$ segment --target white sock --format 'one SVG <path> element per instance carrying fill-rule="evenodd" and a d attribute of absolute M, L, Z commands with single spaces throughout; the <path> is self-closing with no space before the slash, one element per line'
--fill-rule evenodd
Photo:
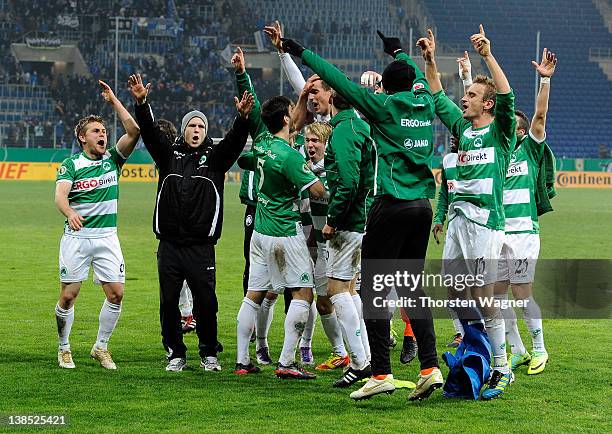
<path fill-rule="evenodd" d="M 308 319 L 305 326 L 300 342 L 300 347 L 306 347 L 308 348 L 312 347 L 312 339 L 314 332 L 317 316 L 316 302 L 312 301 L 310 309 Z"/>
<path fill-rule="evenodd" d="M 249 347 L 250 340 L 260 306 L 256 303 L 245 296 L 237 316 L 237 362 L 246 365 L 250 364 Z"/>
<path fill-rule="evenodd" d="M 108 342 L 117 324 L 121 311 L 121 304 L 114 304 L 105 299 L 102 306 L 99 316 L 99 329 L 95 346 L 100 349 L 107 349 Z"/>
<path fill-rule="evenodd" d="M 516 355 L 524 355 L 526 351 L 519 332 L 518 327 L 516 314 L 513 308 L 501 309 L 501 313 L 505 323 L 505 328 L 506 340 L 510 348 L 511 354 Z M 495 295 L 494 298 L 498 300 L 508 300 L 508 294 L 503 294 Z"/>
<path fill-rule="evenodd" d="M 55 310 L 58 333 L 59 341 L 59 350 L 64 351 L 70 351 L 69 337 L 74 320 L 74 305 L 68 309 L 64 309 L 59 306 L 59 304 L 56 304 Z"/>
<path fill-rule="evenodd" d="M 542 352 L 546 352 L 544 344 L 542 318 L 541 311 L 538 304 L 537 305 L 532 295 L 527 301 L 526 305 L 523 309 L 524 320 L 531 335 L 532 339 L 533 351 Z"/>
<path fill-rule="evenodd" d="M 263 347 L 268 347 L 268 343 L 267 339 L 271 323 L 273 319 L 274 312 L 274 308 L 277 298 L 271 300 L 265 297 L 257 314 L 256 323 L 256 349 L 258 350 Z"/>
<path fill-rule="evenodd" d="M 334 306 L 338 320 L 344 332 L 351 356 L 351 365 L 356 369 L 362 370 L 366 365 L 367 361 L 365 351 L 361 338 L 360 326 L 360 322 L 356 308 L 351 296 L 348 292 L 343 292 L 330 297 L 330 300 Z"/>
<path fill-rule="evenodd" d="M 347 356 L 347 352 L 343 340 L 342 335 L 342 331 L 339 324 L 337 320 L 336 312 L 332 310 L 332 313 L 325 315 L 320 316 L 322 325 L 326 335 L 332 347 L 332 351 L 337 354 L 343 357 Z"/>
<path fill-rule="evenodd" d="M 303 333 L 310 311 L 310 304 L 304 300 L 299 300 L 293 299 L 290 304 L 288 311 L 285 318 L 284 328 L 285 332 L 283 346 L 279 360 L 280 363 L 285 366 L 289 366 L 295 362 L 295 352 L 301 333 Z"/>
<path fill-rule="evenodd" d="M 360 326 L 361 338 L 362 342 L 366 355 L 366 359 L 369 363 L 371 360 L 371 355 L 368 336 L 363 317 L 362 301 L 359 295 L 351 295 L 356 308 L 360 322 Z"/>
<path fill-rule="evenodd" d="M 185 281 L 182 288 L 180 293 L 179 304 L 179 308 L 181 312 L 181 317 L 187 317 L 192 315 L 193 300 L 191 291 L 186 281 Z"/>
<path fill-rule="evenodd" d="M 507 360 L 505 338 L 505 324 L 500 312 L 499 311 L 492 317 L 485 317 L 485 326 L 491 344 L 493 355 L 493 368 L 505 374 L 509 372 L 509 368 Z"/>
<path fill-rule="evenodd" d="M 456 334 L 461 334 L 462 337 L 464 334 L 464 330 L 460 320 L 455 310 L 451 308 L 449 308 L 450 315 L 452 319 L 453 324 L 455 331 Z"/>

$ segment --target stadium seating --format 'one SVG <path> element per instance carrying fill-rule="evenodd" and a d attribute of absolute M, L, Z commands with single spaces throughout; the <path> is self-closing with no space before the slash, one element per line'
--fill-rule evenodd
<path fill-rule="evenodd" d="M 20 122 L 25 116 L 55 123 L 59 117 L 54 105 L 63 105 L 65 125 L 71 125 L 77 116 L 99 110 L 107 116 L 108 109 L 99 105 L 95 79 L 114 77 L 114 40 L 106 19 L 90 26 L 94 17 L 120 15 L 127 17 L 158 16 L 177 17 L 185 22 L 182 36 L 153 36 L 136 32 L 123 34 L 120 43 L 120 77 L 137 71 L 147 74 L 147 79 L 164 87 L 158 114 L 175 121 L 183 110 L 196 106 L 210 111 L 211 135 L 223 135 L 233 116 L 231 101 L 233 83 L 217 53 L 229 43 L 253 43 L 253 32 L 276 19 L 283 23 L 286 35 L 297 38 L 321 55 L 342 66 L 347 75 L 355 79 L 366 69 L 382 70 L 388 61 L 374 32 L 377 28 L 390 35 L 400 35 L 406 43 L 407 17 L 400 16 L 398 6 L 409 12 L 408 1 L 356 0 L 349 2 L 314 0 L 295 2 L 271 0 L 235 0 L 191 2 L 187 0 L 133 0 L 129 2 L 114 2 L 110 0 L 82 0 L 76 10 L 69 1 L 50 0 L 36 7 L 13 0 L 0 0 L 0 11 L 10 11 L 0 15 L 0 83 L 11 83 L 0 86 L 0 123 Z M 470 47 L 468 39 L 482 21 L 493 42 L 493 50 L 508 76 L 517 96 L 517 106 L 529 114 L 533 113 L 535 74 L 530 62 L 536 55 L 536 31 L 541 31 L 541 47 L 549 47 L 558 54 L 560 61 L 553 83 L 548 122 L 548 140 L 558 155 L 569 157 L 597 157 L 600 142 L 609 144 L 612 121 L 612 85 L 596 63 L 588 60 L 590 48 L 612 49 L 612 38 L 598 9 L 591 1 L 544 0 L 526 5 L 523 0 L 456 0 L 450 5 L 446 0 L 419 0 L 425 7 L 428 23 L 433 19 L 441 50 L 454 55 Z M 52 89 L 48 79 L 34 87 L 26 85 L 23 70 L 16 66 L 8 47 L 26 34 L 41 33 L 47 29 L 65 41 L 78 43 L 93 77 L 87 81 L 60 80 Z M 277 92 L 279 85 L 276 77 L 264 80 L 259 71 L 251 71 L 261 100 Z M 78 27 L 59 26 L 54 13 L 78 16 Z M 167 61 L 144 66 L 135 61 L 153 58 Z M 437 140 L 442 143 L 447 132 L 437 124 Z M 124 88 L 116 89 L 123 101 L 130 100 Z M 475 62 L 475 73 L 482 72 L 479 62 Z M 285 81 L 285 93 L 292 94 L 289 84 Z M 413 23 L 425 17 L 409 17 Z M 187 103 L 187 94 L 194 98 Z"/>
<path fill-rule="evenodd" d="M 533 113 L 535 90 L 535 74 L 530 62 L 536 55 L 536 32 L 541 31 L 540 48 L 547 47 L 557 53 L 559 60 L 557 72 L 553 79 L 549 114 L 547 123 L 548 141 L 558 155 L 569 157 L 598 157 L 599 143 L 609 143 L 612 126 L 612 85 L 596 63 L 588 62 L 589 47 L 612 47 L 612 39 L 599 12 L 591 1 L 577 2 L 570 0 L 543 0 L 527 4 L 520 0 L 455 0 L 451 9 L 445 0 L 428 0 L 424 2 L 435 21 L 437 35 L 440 42 L 458 44 L 465 49 L 469 48 L 469 36 L 477 31 L 479 23 L 483 23 L 488 37 L 492 40 L 494 54 L 506 72 L 516 95 L 517 108 L 524 109 L 529 115 Z"/>

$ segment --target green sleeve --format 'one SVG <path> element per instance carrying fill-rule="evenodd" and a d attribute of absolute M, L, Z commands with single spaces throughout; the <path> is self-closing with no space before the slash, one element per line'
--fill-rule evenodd
<path fill-rule="evenodd" d="M 515 112 L 514 95 L 512 91 L 508 92 L 510 93 L 504 94 L 497 93 L 496 97 L 495 112 L 495 122 L 499 129 L 504 139 L 501 143 L 509 153 L 510 152 L 512 143 L 514 143 L 516 139 L 516 119 Z"/>
<path fill-rule="evenodd" d="M 289 153 L 282 167 L 282 172 L 301 192 L 316 182 L 318 178 L 311 170 L 301 154 L 297 151 L 293 151 Z"/>
<path fill-rule="evenodd" d="M 435 106 L 436 115 L 452 134 L 458 137 L 462 134 L 464 130 L 468 128 L 470 124 L 467 120 L 463 119 L 461 109 L 451 100 L 446 95 L 443 90 L 441 90 L 433 95 Z"/>
<path fill-rule="evenodd" d="M 248 151 L 242 154 L 241 154 L 237 161 L 239 167 L 245 170 L 254 171 L 256 170 L 256 159 L 252 151 Z"/>
<path fill-rule="evenodd" d="M 261 118 L 261 105 L 255 92 L 249 75 L 245 72 L 236 74 L 236 79 L 238 94 L 238 98 L 241 98 L 244 92 L 246 91 L 252 94 L 254 98 L 254 105 L 249 117 L 249 131 L 253 140 L 262 133 L 267 131 L 267 129 Z"/>
<path fill-rule="evenodd" d="M 69 158 L 63 161 L 58 170 L 57 174 L 56 181 L 70 181 L 70 182 L 74 181 L 75 174 L 74 165 L 73 161 Z"/>
<path fill-rule="evenodd" d="M 341 71 L 333 65 L 311 51 L 307 49 L 303 52 L 302 57 L 303 62 L 313 70 L 317 74 L 329 85 L 360 111 L 369 119 L 376 121 L 383 121 L 388 115 L 387 111 L 383 109 L 385 100 L 389 96 L 383 94 L 377 95 L 369 91 L 365 88 L 353 82 Z"/>
<path fill-rule="evenodd" d="M 329 198 L 327 221 L 328 225 L 335 228 L 345 219 L 357 194 L 359 185 L 360 175 L 361 150 L 358 141 L 364 141 L 365 137 L 356 134 L 352 131 L 346 131 L 348 125 L 343 125 L 339 131 L 335 130 L 333 133 L 333 148 L 336 155 L 337 167 L 337 184 L 335 188 L 333 196 Z"/>
<path fill-rule="evenodd" d="M 439 224 L 443 225 L 445 221 L 448 210 L 448 190 L 447 181 L 444 169 L 442 167 L 441 172 L 441 183 L 437 199 L 436 210 L 433 221 L 433 224 Z"/>

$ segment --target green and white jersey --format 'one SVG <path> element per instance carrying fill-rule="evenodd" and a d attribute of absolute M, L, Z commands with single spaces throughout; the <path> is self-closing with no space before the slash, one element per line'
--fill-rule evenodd
<path fill-rule="evenodd" d="M 504 209 L 506 218 L 505 227 L 505 232 L 509 234 L 526 233 L 539 234 L 539 226 L 535 196 L 536 185 L 539 169 L 539 162 L 541 161 L 545 145 L 545 139 L 538 141 L 530 134 L 521 138 L 517 146 L 512 153 L 506 177 L 503 196 Z"/>
<path fill-rule="evenodd" d="M 503 190 L 511 151 L 516 145 L 516 123 L 514 111 L 514 96 L 512 92 L 496 95 L 495 118 L 488 126 L 474 129 L 469 120 L 462 118 L 462 111 L 441 91 L 434 94 L 436 112 L 441 120 L 453 134 L 459 137 L 454 198 L 449 204 L 449 221 L 459 213 L 476 224 L 495 230 L 504 230 L 505 218 L 503 202 Z"/>
<path fill-rule="evenodd" d="M 448 211 L 449 204 L 453 201 L 455 193 L 457 157 L 457 153 L 447 153 L 443 159 L 443 165 L 441 173 L 441 183 L 437 201 L 436 212 L 433 220 L 433 224 L 444 224 Z"/>
<path fill-rule="evenodd" d="M 302 192 L 319 180 L 310 169 L 301 153 L 290 146 L 288 142 L 265 131 L 257 136 L 251 150 L 239 158 L 239 166 L 255 172 L 255 183 L 257 187 L 257 204 L 254 230 L 261 234 L 276 237 L 285 237 L 294 236 L 302 231 L 300 213 L 300 196 Z"/>
<path fill-rule="evenodd" d="M 84 226 L 78 231 L 71 230 L 66 220 L 65 225 L 65 233 L 78 238 L 98 238 L 108 236 L 117 232 L 117 203 L 119 194 L 118 183 L 122 167 L 127 159 L 114 147 L 106 152 L 100 160 L 92 160 L 83 152 L 74 155 L 64 160 L 58 171 L 57 182 L 67 182 L 71 184 L 71 189 L 68 196 L 69 206 L 85 218 Z"/>
<path fill-rule="evenodd" d="M 320 243 L 326 243 L 322 235 L 322 230 L 326 223 L 328 207 L 328 198 L 314 198 L 310 197 L 310 214 L 312 219 L 313 229 L 315 233 L 315 240 Z M 318 177 L 323 184 L 326 190 L 328 190 L 328 186 L 326 174 L 324 167 L 324 159 L 313 165 L 313 171 Z"/>

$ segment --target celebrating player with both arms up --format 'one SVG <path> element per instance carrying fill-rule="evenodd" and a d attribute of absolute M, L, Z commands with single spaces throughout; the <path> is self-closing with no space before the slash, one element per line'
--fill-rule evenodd
<path fill-rule="evenodd" d="M 528 363 L 530 375 L 544 371 L 548 357 L 543 340 L 541 314 L 532 294 L 533 271 L 539 250 L 538 215 L 551 210 L 548 200 L 555 192 L 546 189 L 553 157 L 544 140 L 550 81 L 558 59 L 545 49 L 541 64 L 533 63 L 542 78 L 533 122 L 515 108 L 513 92 L 482 28 L 469 39 L 491 74 L 468 79 L 463 68 L 465 92 L 460 108 L 444 94 L 435 59 L 436 43 L 432 32 L 417 41 L 425 61 L 425 73 L 403 50 L 399 39 L 377 32 L 392 60 L 382 73 L 377 93 L 350 81 L 343 72 L 294 40 L 282 37 L 278 23 L 264 29 L 279 52 L 283 67 L 291 82 L 303 85 L 297 106 L 287 97 L 274 96 L 261 105 L 245 68 L 245 59 L 240 47 L 232 59 L 240 102 L 235 100 L 241 117 L 236 120 L 237 135 L 231 148 L 210 145 L 210 152 L 228 153 L 223 171 L 233 162 L 247 126 L 254 144 L 237 160 L 240 167 L 249 172 L 252 236 L 249 243 L 245 295 L 237 315 L 235 375 L 259 374 L 262 370 L 250 360 L 249 347 L 255 330 L 266 346 L 258 347 L 258 364 L 272 363 L 266 341 L 271 315 L 262 316 L 263 308 L 280 293 L 292 294 L 284 322 L 284 342 L 274 373 L 285 379 L 313 379 L 317 377 L 296 361 L 296 349 L 300 344 L 302 362 L 314 363 L 310 347 L 316 312 L 312 306 L 316 286 L 319 311 L 338 363 L 323 363 L 325 369 L 347 366 L 333 387 L 349 387 L 364 381 L 350 396 L 355 401 L 394 391 L 398 382 L 392 375 L 389 345 L 391 311 L 375 305 L 374 266 L 382 260 L 398 267 L 410 263 L 411 273 L 422 273 L 431 227 L 437 242 L 447 215 L 449 220 L 443 255 L 445 272 L 459 259 L 470 273 L 483 275 L 482 285 L 469 288 L 469 296 L 481 300 L 476 316 L 484 322 L 492 350 L 492 373 L 480 397 L 490 399 L 500 396 L 514 380 L 513 369 Z M 107 85 L 100 81 L 105 99 L 115 108 L 127 133 L 109 150 L 102 118 L 91 116 L 82 120 L 74 130 L 84 152 L 65 160 L 58 173 L 56 204 L 67 220 L 60 250 L 61 295 L 56 310 L 60 344 L 58 356 L 59 367 L 74 368 L 68 339 L 74 316 L 73 304 L 90 263 L 107 296 L 100 313 L 100 330 L 91 354 L 106 368 L 116 368 L 106 346 L 120 313 L 125 268 L 116 234 L 116 213 L 120 168 L 133 149 L 141 130 Z M 438 360 L 432 311 L 418 303 L 403 305 L 414 334 L 421 369 L 408 399 L 423 400 L 445 384 Z M 443 179 L 435 219 L 430 203 L 437 191 L 431 166 L 434 146 L 433 123 L 436 115 L 456 138 L 456 150 L 444 160 Z M 162 287 L 164 344 L 185 366 L 185 346 L 168 338 L 179 334 L 178 294 L 185 275 L 174 278 L 172 296 Z M 485 298 L 506 298 L 509 285 L 515 297 L 526 300 L 525 318 L 533 339 L 533 351 L 529 355 L 521 341 L 514 313 L 481 301 Z M 222 369 L 216 359 L 216 307 L 198 306 L 198 334 L 205 335 L 204 324 L 215 330 L 200 347 L 204 367 L 213 372 Z M 302 230 L 303 212 L 310 212 L 307 195 L 315 207 L 328 214 L 314 216 L 318 251 L 311 257 L 308 231 Z M 293 143 L 293 137 L 305 124 L 309 152 L 300 152 Z M 304 81 L 290 56 L 300 59 L 317 74 Z M 214 249 L 192 260 L 214 268 Z M 138 120 L 147 119 L 146 132 L 154 127 L 138 97 Z M 181 130 L 193 119 L 202 120 L 203 136 L 207 129 L 206 117 L 194 111 Z M 459 338 L 466 316 L 456 310 L 455 323 Z M 418 299 L 425 296 L 424 287 L 417 286 L 408 297 Z M 510 365 L 506 355 L 506 338 L 513 351 Z M 160 141 L 147 136 L 147 149 L 156 150 L 151 141 Z M 179 253 L 173 252 L 168 260 L 181 261 Z M 449 296 L 467 296 L 449 288 Z M 354 290 L 361 273 L 360 294 Z M 143 99 L 149 91 L 139 83 Z M 211 300 L 215 302 L 214 285 L 210 287 Z M 179 238 L 170 240 L 172 246 L 181 244 Z"/>

